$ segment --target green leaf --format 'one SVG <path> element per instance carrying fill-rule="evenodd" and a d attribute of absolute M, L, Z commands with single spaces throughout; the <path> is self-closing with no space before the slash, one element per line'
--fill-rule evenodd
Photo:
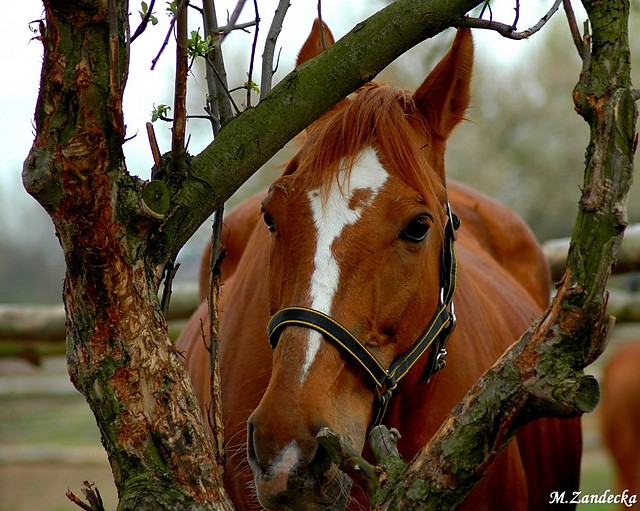
<path fill-rule="evenodd" d="M 198 31 L 192 31 L 190 36 L 187 41 L 188 45 L 188 55 L 193 58 L 199 56 L 204 57 L 213 50 L 215 46 L 210 35 L 209 34 L 206 38 L 202 38 Z"/>
<path fill-rule="evenodd" d="M 166 117 L 167 113 L 171 110 L 171 107 L 167 105 L 161 104 L 160 103 L 157 107 L 154 103 L 153 107 L 154 107 L 152 111 L 151 121 L 154 122 L 163 117 Z"/>
<path fill-rule="evenodd" d="M 257 93 L 258 94 L 261 92 L 257 83 L 251 80 L 250 80 L 244 83 L 244 87 L 247 89 L 249 89 Z"/>
<path fill-rule="evenodd" d="M 166 11 L 168 16 L 174 16 L 177 14 L 178 0 L 173 0 L 175 1 L 167 2 L 167 7 Z"/>

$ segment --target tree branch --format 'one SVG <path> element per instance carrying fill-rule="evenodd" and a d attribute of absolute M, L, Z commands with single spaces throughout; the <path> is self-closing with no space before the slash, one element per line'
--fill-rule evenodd
<path fill-rule="evenodd" d="M 252 104 L 251 100 L 253 87 L 252 88 L 253 80 L 253 72 L 255 61 L 256 50 L 260 24 L 259 23 L 259 14 L 257 0 L 252 1 L 254 5 L 255 21 L 256 21 L 254 34 L 253 41 L 251 48 L 249 67 L 247 75 L 246 96 L 246 108 L 250 108 Z"/>
<path fill-rule="evenodd" d="M 322 13 L 322 0 L 318 0 L 317 5 L 317 16 L 320 23 L 319 22 L 319 27 L 321 42 L 323 50 L 326 50 L 327 46 L 324 29 L 324 25 Z"/>
<path fill-rule="evenodd" d="M 233 114 L 232 105 L 237 114 L 238 109 L 230 95 L 228 85 L 221 43 L 223 38 L 219 33 L 217 16 L 213 0 L 206 0 L 204 3 L 203 16 L 205 31 L 205 36 L 211 36 L 214 43 L 212 51 L 206 57 L 206 78 L 209 97 L 211 98 L 209 107 L 215 118 L 219 120 L 220 124 L 224 124 L 233 118 Z M 221 126 L 214 126 L 214 132 L 216 136 Z"/>
<path fill-rule="evenodd" d="M 155 4 L 155 0 L 150 0 L 150 2 L 147 11 L 144 15 L 142 20 L 140 24 L 134 32 L 130 39 L 130 43 L 133 43 L 146 29 L 151 18 L 153 9 Z"/>
<path fill-rule="evenodd" d="M 570 0 L 563 0 L 563 5 L 566 16 L 569 26 L 570 31 L 574 44 L 579 55 L 582 59 L 584 52 L 584 47 L 583 43 L 575 17 L 575 15 Z"/>
<path fill-rule="evenodd" d="M 219 308 L 221 277 L 220 269 L 224 253 L 222 246 L 222 232 L 224 209 L 224 204 L 220 204 L 216 210 L 211 235 L 210 276 L 207 296 L 209 323 L 209 344 L 207 348 L 209 355 L 209 375 L 211 399 L 211 409 L 207 411 L 207 417 L 213 436 L 213 449 L 216 462 L 220 467 L 224 467 L 224 441 L 225 437 L 223 417 L 218 343 L 219 337 Z M 221 46 L 221 38 L 216 38 L 220 41 L 213 48 L 207 59 L 211 67 L 207 67 L 207 85 L 213 99 L 211 108 L 215 109 L 219 116 L 220 123 L 212 123 L 212 134 L 214 141 L 222 125 L 231 119 L 231 99 L 227 89 L 225 66 Z M 206 33 L 214 38 L 218 30 L 215 4 L 211 1 L 204 4 L 203 16 Z M 233 509 L 227 494 L 223 491 L 222 507 Z M 236 5 L 236 18 L 231 17 L 234 24 L 244 4 L 243 0 Z M 218 475 L 220 487 L 223 489 L 222 469 Z"/>
<path fill-rule="evenodd" d="M 179 5 L 176 14 L 176 67 L 174 85 L 174 117 L 172 129 L 172 170 L 178 172 L 184 171 L 185 165 L 185 159 L 186 107 L 187 83 L 188 61 L 187 47 L 188 31 L 187 19 L 188 9 L 188 0 L 182 0 Z"/>
<path fill-rule="evenodd" d="M 244 7 L 246 0 L 238 0 L 229 18 L 227 25 L 224 27 L 219 28 L 219 32 L 221 35 L 221 43 L 224 39 L 230 32 L 239 27 L 236 23 Z M 249 26 L 253 25 L 256 22 L 252 22 Z"/>
<path fill-rule="evenodd" d="M 274 71 L 274 67 L 273 62 L 277 40 L 281 31 L 283 22 L 290 4 L 290 0 L 279 0 L 278 6 L 274 14 L 271 25 L 268 32 L 262 57 L 261 83 L 260 86 L 260 100 L 264 99 L 271 90 Z"/>
<path fill-rule="evenodd" d="M 557 11 L 562 0 L 555 0 L 555 2 L 545 15 L 533 26 L 523 31 L 519 32 L 515 32 L 515 25 L 518 20 L 518 16 L 516 16 L 514 23 L 510 25 L 498 22 L 476 18 L 465 18 L 455 26 L 491 30 L 495 31 L 504 37 L 509 39 L 518 40 L 527 39 L 540 30 L 551 18 Z"/>

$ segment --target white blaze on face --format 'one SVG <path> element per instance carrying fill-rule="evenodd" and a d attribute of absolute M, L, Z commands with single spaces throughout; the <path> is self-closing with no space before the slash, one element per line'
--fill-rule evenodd
<path fill-rule="evenodd" d="M 338 288 L 340 277 L 340 270 L 332 251 L 333 242 L 339 237 L 346 226 L 356 223 L 361 217 L 365 208 L 371 205 L 389 177 L 372 147 L 363 151 L 355 162 L 349 178 L 346 170 L 341 170 L 337 180 L 332 181 L 327 198 L 323 200 L 318 189 L 308 192 L 314 223 L 317 231 L 316 248 L 310 293 L 312 308 L 330 315 L 334 296 Z M 305 380 L 309 369 L 322 343 L 322 335 L 314 330 L 309 330 L 308 342 L 301 377 L 301 383 Z M 355 192 L 362 190 L 369 192 L 367 199 L 354 208 L 349 207 Z"/>

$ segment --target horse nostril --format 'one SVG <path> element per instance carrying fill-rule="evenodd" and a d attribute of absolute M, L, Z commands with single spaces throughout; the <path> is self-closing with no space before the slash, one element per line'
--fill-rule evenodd
<path fill-rule="evenodd" d="M 254 438 L 254 427 L 252 422 L 251 417 L 247 423 L 247 458 L 250 466 L 254 473 L 258 470 L 258 462 L 255 449 Z"/>

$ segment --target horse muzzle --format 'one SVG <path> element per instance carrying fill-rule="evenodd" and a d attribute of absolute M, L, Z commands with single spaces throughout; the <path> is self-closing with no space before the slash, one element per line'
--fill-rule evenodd
<path fill-rule="evenodd" d="M 298 511 L 317 510 L 342 511 L 347 507 L 352 480 L 331 461 L 328 454 L 314 438 L 303 446 L 293 439 L 282 448 L 278 450 L 271 448 L 265 449 L 261 443 L 250 420 L 248 427 L 247 457 L 254 476 L 255 486 L 259 502 L 267 510 Z"/>

